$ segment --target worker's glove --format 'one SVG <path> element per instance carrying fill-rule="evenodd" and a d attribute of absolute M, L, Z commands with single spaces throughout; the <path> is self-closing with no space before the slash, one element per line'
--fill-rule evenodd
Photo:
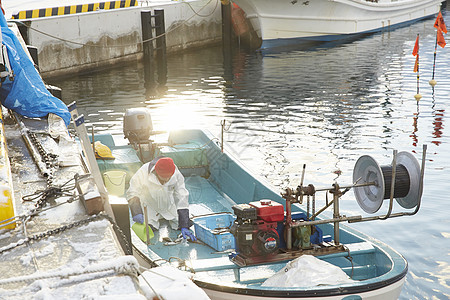
<path fill-rule="evenodd" d="M 189 237 L 192 241 L 196 241 L 197 239 L 193 233 L 187 228 L 181 228 L 181 232 L 182 234 L 184 239 L 187 239 Z"/>
<path fill-rule="evenodd" d="M 144 218 L 143 214 L 138 214 L 134 216 L 133 215 L 133 220 L 134 222 L 143 224 L 144 222 Z"/>

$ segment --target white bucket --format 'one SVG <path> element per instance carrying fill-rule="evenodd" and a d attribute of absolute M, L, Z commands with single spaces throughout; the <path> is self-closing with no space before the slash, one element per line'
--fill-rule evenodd
<path fill-rule="evenodd" d="M 117 196 L 122 196 L 125 192 L 125 182 L 126 174 L 128 174 L 124 171 L 117 170 L 113 171 L 108 171 L 103 173 L 103 178 L 105 185 L 106 188 L 109 194 Z"/>

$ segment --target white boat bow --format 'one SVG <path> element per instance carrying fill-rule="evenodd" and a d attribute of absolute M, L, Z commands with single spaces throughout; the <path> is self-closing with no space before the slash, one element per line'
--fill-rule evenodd
<path fill-rule="evenodd" d="M 439 12 L 442 0 L 306 0 L 281 0 L 277 1 L 263 0 L 235 0 L 234 2 L 243 9 L 257 34 L 263 41 L 262 48 L 268 48 L 287 45 L 304 41 L 333 41 L 347 38 L 352 35 L 386 30 L 431 16 Z"/>

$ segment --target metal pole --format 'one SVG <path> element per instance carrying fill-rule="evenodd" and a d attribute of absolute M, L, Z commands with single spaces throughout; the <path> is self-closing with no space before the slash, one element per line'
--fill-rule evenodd
<path fill-rule="evenodd" d="M 382 220 L 388 219 L 391 214 L 393 206 L 393 202 L 395 187 L 396 168 L 396 164 L 397 150 L 394 150 L 393 153 L 392 171 L 392 175 L 390 193 L 390 200 L 388 212 L 385 216 L 380 217 L 381 221 Z"/>
<path fill-rule="evenodd" d="M 350 223 L 355 222 L 359 222 L 364 219 L 360 215 L 359 216 L 341 217 L 337 218 L 320 220 L 308 221 L 293 221 L 291 225 L 291 228 L 293 228 L 301 226 L 310 226 L 323 224 L 332 223 L 337 223 L 346 221 Z"/>
<path fill-rule="evenodd" d="M 333 209 L 334 207 L 333 217 L 334 219 L 338 219 L 340 218 L 339 207 L 339 194 L 338 196 L 339 191 L 339 187 L 336 182 L 335 185 L 335 190 L 333 194 Z M 334 239 L 335 245 L 339 245 L 339 231 L 340 227 L 339 225 L 339 221 L 335 221 L 337 222 L 334 222 Z"/>
<path fill-rule="evenodd" d="M 304 203 L 303 202 L 303 193 L 302 189 L 304 181 L 305 170 L 306 168 L 306 164 L 303 164 L 301 180 L 300 185 L 300 204 Z"/>
<path fill-rule="evenodd" d="M 436 37 L 434 53 L 433 67 L 432 76 L 432 80 L 434 80 L 435 76 L 435 67 L 436 63 L 437 49 L 438 36 L 438 32 L 439 28 L 436 33 Z"/>
<path fill-rule="evenodd" d="M 377 184 L 374 182 L 366 182 L 368 183 L 355 184 L 347 186 L 340 186 L 339 188 L 345 189 L 350 188 L 359 187 L 375 185 Z M 315 189 L 315 192 L 326 191 L 334 191 L 335 189 L 335 187 L 333 187 L 329 188 Z"/>
<path fill-rule="evenodd" d="M 288 250 L 292 249 L 292 219 L 291 208 L 291 204 L 290 200 L 286 199 L 286 236 L 286 242 L 287 250 Z"/>
<path fill-rule="evenodd" d="M 412 215 L 416 214 L 419 210 L 420 209 L 421 201 L 423 190 L 423 183 L 425 164 L 426 158 L 427 144 L 423 145 L 423 150 L 422 159 L 421 170 L 419 192 L 419 199 L 418 203 L 414 212 L 406 214 L 408 215 Z"/>

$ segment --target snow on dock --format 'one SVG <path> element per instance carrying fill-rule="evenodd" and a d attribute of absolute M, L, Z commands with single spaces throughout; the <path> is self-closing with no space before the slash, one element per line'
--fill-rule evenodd
<path fill-rule="evenodd" d="M 47 153 L 70 154 L 76 153 L 70 166 L 57 167 L 51 180 L 42 176 L 28 151 L 23 139 L 23 134 L 9 118 L 5 116 L 5 130 L 14 187 L 15 202 L 17 217 L 17 227 L 12 230 L 0 230 L 0 299 L 75 299 L 122 295 L 130 299 L 144 299 L 139 293 L 139 284 L 137 278 L 138 263 L 133 256 L 126 256 L 118 241 L 113 219 L 103 213 L 88 216 L 79 195 L 75 183 L 76 176 L 86 198 L 91 194 L 96 192 L 82 165 L 75 141 L 58 144 L 48 133 L 47 120 L 24 120 L 25 126 L 32 132 L 36 132 L 39 142 Z"/>

